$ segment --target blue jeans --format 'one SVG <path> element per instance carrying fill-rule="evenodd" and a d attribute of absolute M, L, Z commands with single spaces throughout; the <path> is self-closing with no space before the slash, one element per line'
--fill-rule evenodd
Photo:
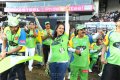
<path fill-rule="evenodd" d="M 65 75 L 68 64 L 68 62 L 64 63 L 60 63 L 54 62 L 49 64 L 50 74 L 51 80 L 63 80 Z"/>
<path fill-rule="evenodd" d="M 68 62 L 68 72 L 70 72 L 70 64 L 74 59 L 73 52 L 68 51 L 68 52 L 70 59 Z"/>
<path fill-rule="evenodd" d="M 36 52 L 39 56 L 43 56 L 42 53 L 42 44 L 38 43 L 37 42 L 36 49 L 35 47 Z M 37 63 L 40 64 L 44 64 L 41 62 Z"/>

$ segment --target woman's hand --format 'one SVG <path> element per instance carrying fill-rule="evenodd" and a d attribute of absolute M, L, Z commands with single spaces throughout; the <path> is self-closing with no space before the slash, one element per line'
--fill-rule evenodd
<path fill-rule="evenodd" d="M 70 10 L 70 6 L 69 5 L 65 7 L 65 11 L 69 11 Z"/>

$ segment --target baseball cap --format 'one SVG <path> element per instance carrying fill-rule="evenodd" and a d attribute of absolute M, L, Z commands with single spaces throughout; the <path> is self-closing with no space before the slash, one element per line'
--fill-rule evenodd
<path fill-rule="evenodd" d="M 76 24 L 76 30 L 82 29 L 87 27 L 84 26 L 86 25 L 81 24 Z"/>
<path fill-rule="evenodd" d="M 8 16 L 8 26 L 10 26 L 14 27 L 18 25 L 19 23 L 18 17 Z"/>
<path fill-rule="evenodd" d="M 49 20 L 48 22 L 47 20 L 45 23 L 46 26 L 46 24 L 50 24 Z"/>

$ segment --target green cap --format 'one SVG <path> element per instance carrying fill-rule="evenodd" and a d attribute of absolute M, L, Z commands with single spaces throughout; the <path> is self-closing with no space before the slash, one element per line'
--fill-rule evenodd
<path fill-rule="evenodd" d="M 10 26 L 14 27 L 18 25 L 19 23 L 18 17 L 8 16 L 8 26 Z"/>
<path fill-rule="evenodd" d="M 50 24 L 49 20 L 48 22 L 47 20 L 45 23 L 46 26 L 46 24 Z"/>
<path fill-rule="evenodd" d="M 87 27 L 84 26 L 86 25 L 81 24 L 76 24 L 76 30 L 82 29 Z"/>

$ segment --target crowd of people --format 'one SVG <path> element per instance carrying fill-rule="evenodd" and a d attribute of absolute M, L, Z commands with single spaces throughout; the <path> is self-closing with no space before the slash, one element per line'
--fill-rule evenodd
<path fill-rule="evenodd" d="M 49 73 L 50 77 L 51 80 L 64 80 L 65 75 L 68 68 L 69 76 L 68 76 L 70 80 L 77 80 L 79 74 L 80 80 L 88 80 L 88 73 L 92 71 L 94 66 L 98 61 L 98 59 L 100 59 L 99 63 L 102 62 L 102 67 L 101 72 L 99 75 L 101 76 L 101 80 L 120 80 L 120 53 L 119 55 L 120 49 L 120 38 L 117 36 L 120 36 L 120 21 L 118 21 L 117 20 L 115 29 L 110 31 L 109 31 L 105 36 L 103 31 L 102 30 L 98 30 L 98 32 L 93 35 L 87 34 L 86 28 L 84 24 L 76 24 L 75 29 L 70 30 L 69 17 L 69 7 L 66 7 L 65 12 L 65 23 L 59 22 L 56 27 L 53 31 L 51 28 L 50 22 L 48 21 L 45 22 L 45 29 L 42 28 L 38 19 L 35 13 L 33 11 L 32 13 L 35 19 L 35 23 L 31 21 L 30 20 L 29 25 L 24 26 L 24 28 L 20 28 L 19 23 L 18 16 L 14 17 L 12 16 L 8 16 L 8 27 L 5 27 L 3 31 L 2 26 L 1 29 L 1 51 L 0 56 L 1 60 L 7 57 L 8 56 L 34 56 L 36 52 L 38 55 L 43 57 L 43 62 L 38 62 L 39 65 L 44 65 L 46 69 L 49 69 Z M 17 75 L 19 80 L 26 80 L 25 71 L 25 62 L 23 63 L 17 64 L 13 67 L 0 74 L 0 80 L 15 80 L 16 78 L 16 73 Z M 118 18 L 119 12 L 115 11 L 117 12 L 111 13 L 109 13 L 104 16 L 104 19 L 108 19 L 110 20 L 116 18 L 116 15 Z M 28 68 L 30 72 L 33 70 L 33 60 L 29 60 L 28 64 Z M 93 19 L 95 19 L 97 22 L 98 18 L 97 17 Z M 93 21 L 95 20 L 90 20 Z M 102 36 L 104 35 L 105 37 Z"/>
<path fill-rule="evenodd" d="M 99 14 L 99 16 L 95 15 L 92 17 L 91 18 L 89 21 L 94 22 L 114 22 L 115 20 L 115 23 L 118 19 L 119 21 L 120 13 L 119 11 L 114 11 L 112 12 L 108 12 Z"/>

